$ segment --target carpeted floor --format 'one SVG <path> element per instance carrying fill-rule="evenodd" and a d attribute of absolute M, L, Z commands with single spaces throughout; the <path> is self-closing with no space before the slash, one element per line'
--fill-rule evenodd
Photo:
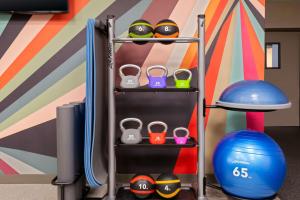
<path fill-rule="evenodd" d="M 266 127 L 265 132 L 269 134 L 281 147 L 285 154 L 287 163 L 287 177 L 283 186 L 279 194 L 280 199 L 285 200 L 299 200 L 300 198 L 300 155 L 300 127 Z"/>

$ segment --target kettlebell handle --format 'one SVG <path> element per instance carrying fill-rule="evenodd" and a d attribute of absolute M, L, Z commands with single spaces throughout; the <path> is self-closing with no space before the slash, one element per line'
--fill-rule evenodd
<path fill-rule="evenodd" d="M 154 121 L 150 123 L 149 123 L 147 127 L 148 129 L 148 133 L 152 132 L 151 129 L 152 126 L 156 125 L 160 125 L 164 127 L 164 131 L 161 132 L 167 132 L 168 127 L 167 124 L 161 121 Z"/>
<path fill-rule="evenodd" d="M 185 131 L 186 133 L 186 135 L 185 136 L 181 136 L 187 138 L 188 138 L 190 134 L 190 133 L 188 129 L 184 127 L 177 127 L 179 128 L 175 128 L 173 131 L 173 136 L 176 138 L 178 138 L 177 132 L 181 130 L 181 131 Z"/>
<path fill-rule="evenodd" d="M 178 80 L 177 76 L 176 76 L 178 72 L 185 72 L 189 74 L 189 75 L 188 79 L 185 80 L 191 80 L 192 78 L 192 72 L 190 70 L 186 69 L 178 69 L 174 71 L 173 75 L 175 80 Z"/>
<path fill-rule="evenodd" d="M 138 70 L 137 74 L 135 75 L 139 77 L 141 74 L 141 69 L 138 65 L 132 64 L 124 64 L 126 65 L 122 65 L 119 69 L 119 73 L 121 77 L 124 77 L 125 76 L 123 72 L 124 69 L 127 68 L 134 68 Z"/>
<path fill-rule="evenodd" d="M 141 130 L 143 125 L 143 124 L 141 120 L 137 118 L 127 118 L 123 119 L 120 123 L 120 129 L 123 131 L 127 130 L 124 128 L 124 123 L 132 121 L 132 122 L 136 122 L 139 123 L 139 127 L 136 129 Z"/>
<path fill-rule="evenodd" d="M 155 69 L 159 69 L 164 71 L 164 74 L 161 76 L 167 76 L 168 74 L 168 69 L 165 67 L 161 65 L 153 65 L 155 66 L 151 66 L 147 68 L 146 72 L 148 77 L 150 77 L 150 72 Z"/>

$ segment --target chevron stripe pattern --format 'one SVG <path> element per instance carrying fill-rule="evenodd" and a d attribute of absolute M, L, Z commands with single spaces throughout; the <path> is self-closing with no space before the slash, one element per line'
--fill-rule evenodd
<path fill-rule="evenodd" d="M 155 24 L 161 19 L 168 18 L 175 20 L 180 29 L 180 34 L 186 36 L 197 36 L 197 15 L 205 11 L 206 19 L 206 94 L 208 104 L 213 104 L 225 87 L 234 82 L 245 79 L 264 79 L 264 34 L 265 0 L 188 0 L 163 0 L 100 0 L 70 0 L 70 12 L 66 14 L 54 15 L 36 15 L 0 14 L 0 171 L 0 175 L 23 174 L 56 174 L 56 156 L 55 117 L 56 107 L 72 101 L 82 101 L 85 96 L 85 28 L 88 17 L 105 21 L 107 14 L 114 14 L 116 18 L 116 35 L 125 37 L 130 23 L 139 18 L 143 18 Z M 116 46 L 117 50 L 117 66 L 126 63 L 135 63 L 141 66 L 144 74 L 146 67 L 156 63 L 168 66 L 171 75 L 176 68 L 188 68 L 193 70 L 197 65 L 197 46 L 193 44 L 173 44 L 169 45 L 153 44 L 142 45 L 125 44 Z M 218 110 L 212 110 L 207 113 L 206 127 L 207 135 L 207 141 L 212 149 L 208 149 L 207 156 L 207 166 L 211 165 L 210 159 L 214 147 L 219 139 L 227 132 L 243 128 L 263 130 L 264 115 L 255 113 L 241 113 Z M 188 150 L 184 149 L 179 151 L 173 167 L 175 173 L 196 173 L 195 149 Z M 184 116 L 189 121 L 188 125 L 192 136 L 197 137 L 195 103 L 190 114 Z M 143 75 L 140 80 L 142 85 L 147 84 L 147 78 Z M 186 163 L 190 164 L 188 169 Z"/>

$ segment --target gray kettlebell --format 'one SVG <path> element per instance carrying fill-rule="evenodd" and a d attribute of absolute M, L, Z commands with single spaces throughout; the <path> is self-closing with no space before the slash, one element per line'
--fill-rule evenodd
<path fill-rule="evenodd" d="M 120 86 L 123 88 L 136 88 L 140 86 L 139 79 L 141 75 L 141 68 L 139 66 L 132 64 L 128 64 L 121 66 L 119 69 L 119 74 L 121 78 L 121 81 Z M 123 70 L 126 68 L 134 68 L 138 70 L 137 74 L 135 75 L 125 75 L 123 72 Z"/>
<path fill-rule="evenodd" d="M 141 142 L 142 140 L 142 136 L 141 132 L 143 124 L 142 121 L 136 118 L 124 118 L 120 123 L 120 128 L 122 132 L 121 141 L 122 143 L 127 144 L 137 144 Z M 139 123 L 139 127 L 135 129 L 134 128 L 126 129 L 124 127 L 124 123 L 130 121 L 137 122 Z"/>

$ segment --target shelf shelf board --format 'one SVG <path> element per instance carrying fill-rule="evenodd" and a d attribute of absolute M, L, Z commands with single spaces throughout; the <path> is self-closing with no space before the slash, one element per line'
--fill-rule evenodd
<path fill-rule="evenodd" d="M 180 192 L 177 197 L 171 198 L 174 200 L 196 200 L 196 196 L 194 190 L 191 188 L 182 188 L 182 189 Z M 118 190 L 116 197 L 117 200 L 136 200 L 136 198 L 130 191 L 128 187 L 123 187 Z M 156 200 L 165 199 L 156 194 L 153 194 L 153 195 L 145 199 L 148 200 Z"/>
<path fill-rule="evenodd" d="M 150 144 L 149 139 L 150 138 L 143 138 L 142 142 L 138 144 L 126 144 L 122 143 L 120 139 L 118 139 L 117 143 L 117 147 L 122 147 L 126 148 L 135 147 L 145 147 L 154 148 L 158 147 L 175 148 L 192 148 L 196 146 L 197 144 L 194 138 L 193 137 L 189 138 L 187 143 L 185 144 L 180 145 L 175 143 L 174 139 L 171 137 L 167 137 L 166 142 L 165 144 L 157 145 Z"/>
<path fill-rule="evenodd" d="M 181 88 L 183 89 L 177 88 L 117 88 L 116 87 L 115 92 L 121 93 L 132 92 L 198 92 L 198 89 L 196 88 Z"/>
<path fill-rule="evenodd" d="M 141 42 L 146 42 L 155 43 L 166 42 L 183 43 L 196 43 L 200 42 L 200 40 L 199 38 L 189 37 L 181 37 L 177 38 L 116 38 L 112 40 L 116 43 L 124 43 Z"/>

